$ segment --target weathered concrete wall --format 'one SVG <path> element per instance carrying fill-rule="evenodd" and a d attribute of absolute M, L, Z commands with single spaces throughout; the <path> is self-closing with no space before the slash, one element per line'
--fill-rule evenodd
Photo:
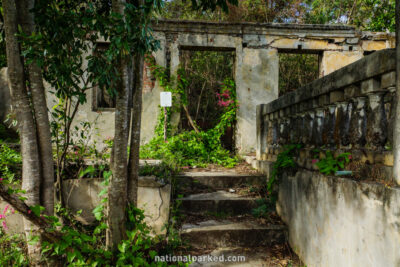
<path fill-rule="evenodd" d="M 80 107 L 76 117 L 76 124 L 78 127 L 80 122 L 94 122 L 93 128 L 94 130 L 90 137 L 93 141 L 97 141 L 99 147 L 101 147 L 104 140 L 108 138 L 113 138 L 114 134 L 115 116 L 114 109 L 100 109 L 94 110 L 93 97 L 94 90 L 88 90 L 87 95 L 87 102 Z M 159 112 L 159 96 L 162 89 L 157 81 L 152 81 L 151 73 L 146 65 L 143 74 L 144 85 L 142 99 L 142 114 L 141 119 L 142 123 L 141 128 L 141 144 L 148 143 L 154 135 L 154 130 L 156 126 Z M 161 48 L 152 54 L 155 59 L 157 65 L 166 66 L 165 43 L 165 35 L 162 33 L 155 33 L 155 37 L 159 40 Z M 50 108 L 54 103 L 48 106 Z"/>
<path fill-rule="evenodd" d="M 138 196 L 138 208 L 144 210 L 145 218 L 145 222 L 150 226 L 153 233 L 158 234 L 165 234 L 166 230 L 164 226 L 168 223 L 169 215 L 171 191 L 171 185 L 161 183 L 155 180 L 155 177 L 139 177 Z M 64 181 L 63 194 L 67 207 L 75 214 L 82 209 L 81 215 L 75 218 L 85 224 L 91 224 L 95 222 L 95 218 L 92 212 L 94 208 L 101 204 L 101 199 L 98 195 L 104 187 L 101 184 L 103 180 L 98 178 L 93 178 L 89 179 L 77 179 Z M 6 232 L 13 233 L 23 233 L 23 222 L 21 214 L 10 214 L 6 219 L 6 223 L 9 229 Z M 0 211 L 2 212 L 7 203 L 0 198 Z"/>
<path fill-rule="evenodd" d="M 279 188 L 278 212 L 289 228 L 289 241 L 291 246 L 307 266 L 313 267 L 360 266 L 400 266 L 400 212 L 400 188 L 391 188 L 382 184 L 365 183 L 336 177 L 327 177 L 315 172 L 305 171 L 300 171 L 293 177 L 284 176 Z"/>
<path fill-rule="evenodd" d="M 237 114 L 237 123 L 236 146 L 242 153 L 251 152 L 256 146 L 256 137 L 255 139 L 256 125 L 255 121 L 256 115 L 256 105 L 269 101 L 277 98 L 278 94 L 279 66 L 279 59 L 277 49 L 260 49 L 244 48 L 241 57 L 237 58 L 237 71 L 236 75 L 237 97 L 239 104 L 239 108 Z"/>
<path fill-rule="evenodd" d="M 320 76 L 324 76 L 329 74 L 337 70 L 358 60 L 362 58 L 364 54 L 360 51 L 345 52 L 335 51 L 324 51 L 323 54 L 321 61 L 320 68 Z"/>

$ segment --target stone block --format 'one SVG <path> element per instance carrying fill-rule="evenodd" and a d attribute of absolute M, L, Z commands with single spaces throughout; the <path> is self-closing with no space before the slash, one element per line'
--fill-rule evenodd
<path fill-rule="evenodd" d="M 347 38 L 346 41 L 347 44 L 352 44 L 352 45 L 360 43 L 359 42 L 359 38 Z"/>
<path fill-rule="evenodd" d="M 396 85 L 396 73 L 397 72 L 393 71 L 382 75 L 381 78 L 381 88 L 384 89 L 391 87 L 395 87 Z"/>
<path fill-rule="evenodd" d="M 380 91 L 381 87 L 380 85 L 380 81 L 376 79 L 372 78 L 365 81 L 361 82 L 361 92 L 362 94 L 366 94 L 375 92 Z"/>
<path fill-rule="evenodd" d="M 360 87 L 359 87 L 355 85 L 351 85 L 347 87 L 344 90 L 344 95 L 345 99 L 350 99 L 356 97 L 360 95 Z"/>
<path fill-rule="evenodd" d="M 332 91 L 334 92 L 330 92 L 330 103 L 332 104 L 337 102 L 344 101 L 344 91 Z"/>
<path fill-rule="evenodd" d="M 326 95 L 322 95 L 318 97 L 318 100 L 319 106 L 324 106 L 329 104 L 330 103 L 330 99 L 328 94 L 324 94 Z"/>

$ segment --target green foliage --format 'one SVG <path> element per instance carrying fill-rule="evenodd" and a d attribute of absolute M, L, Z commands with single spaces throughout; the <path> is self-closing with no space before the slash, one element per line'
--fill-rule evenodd
<path fill-rule="evenodd" d="M 316 0 L 309 0 L 306 1 L 308 9 L 305 15 L 305 22 L 314 24 L 337 23 L 355 25 L 362 30 L 381 31 L 394 31 L 395 27 L 395 0 L 336 0 L 332 1 Z"/>
<path fill-rule="evenodd" d="M 320 172 L 324 174 L 335 174 L 335 172 L 345 167 L 345 164 L 349 163 L 351 157 L 350 153 L 342 153 L 335 158 L 331 151 L 326 151 L 325 156 L 325 158 L 320 159 L 316 164 L 319 169 Z"/>
<path fill-rule="evenodd" d="M 279 95 L 283 95 L 289 92 L 297 89 L 319 78 L 319 56 L 316 54 L 299 54 L 279 53 Z"/>
<path fill-rule="evenodd" d="M 0 266 L 29 266 L 29 262 L 26 253 L 26 247 L 23 238 L 18 235 L 6 235 L 0 227 Z"/>
<path fill-rule="evenodd" d="M 220 118 L 219 122 L 214 128 L 197 133 L 194 131 L 184 131 L 178 134 L 169 137 L 164 141 L 163 133 L 164 119 L 163 112 L 160 112 L 159 122 L 155 130 L 156 136 L 146 145 L 141 147 L 140 156 L 142 158 L 162 159 L 169 164 L 180 166 L 204 166 L 209 163 L 213 163 L 228 167 L 233 167 L 238 161 L 237 157 L 231 157 L 229 151 L 223 148 L 221 144 L 221 137 L 227 128 L 233 125 L 236 118 L 236 113 L 237 105 L 234 81 L 226 79 L 221 88 L 221 94 L 225 94 L 230 96 L 229 100 L 224 101 L 225 111 Z M 161 86 L 167 91 L 173 92 L 174 99 L 179 99 L 182 101 L 174 101 L 184 105 L 188 102 L 186 93 L 187 80 L 183 71 L 179 70 L 179 80 L 174 77 L 168 80 L 167 70 L 163 67 L 152 65 L 153 73 L 159 81 Z M 171 133 L 171 127 L 169 124 L 167 134 Z M 177 86 L 172 85 L 175 80 L 177 80 Z M 172 107 L 172 109 L 176 109 L 180 107 Z"/>
<path fill-rule="evenodd" d="M 21 170 L 22 160 L 20 153 L 12 149 L 7 145 L 0 140 L 0 178 L 6 179 L 9 183 L 13 183 L 16 173 L 18 176 L 21 174 Z"/>
<path fill-rule="evenodd" d="M 186 80 L 185 91 L 188 104 L 187 108 L 193 119 L 202 129 L 207 130 L 213 128 L 219 121 L 221 116 L 225 111 L 224 107 L 218 106 L 219 96 L 215 93 L 222 91 L 221 86 L 228 77 L 233 80 L 234 72 L 234 52 L 228 51 L 200 51 L 182 50 L 180 56 L 181 68 L 185 70 L 184 76 Z M 191 129 L 191 127 L 185 113 L 181 112 L 181 129 Z"/>
<path fill-rule="evenodd" d="M 296 164 L 293 158 L 301 147 L 301 145 L 297 144 L 291 144 L 293 145 L 288 145 L 284 147 L 284 151 L 278 154 L 277 159 L 274 164 L 272 173 L 267 183 L 267 191 L 272 201 L 275 202 L 276 198 L 276 185 L 278 184 L 282 174 L 286 171 L 296 169 Z"/>

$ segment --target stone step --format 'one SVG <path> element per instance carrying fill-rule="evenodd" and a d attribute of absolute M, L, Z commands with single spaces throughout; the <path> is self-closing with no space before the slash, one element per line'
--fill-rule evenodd
<path fill-rule="evenodd" d="M 206 188 L 216 190 L 220 189 L 235 188 L 245 185 L 259 185 L 265 183 L 266 179 L 266 176 L 261 174 L 240 174 L 233 171 L 232 172 L 226 171 L 228 172 L 186 172 L 181 174 L 176 177 L 178 182 L 182 187 L 194 189 L 199 188 Z"/>
<path fill-rule="evenodd" d="M 253 247 L 249 248 L 245 247 L 219 248 L 204 253 L 196 257 L 196 261 L 190 264 L 189 267 L 203 267 L 201 266 L 214 267 L 230 266 L 239 267 L 256 267 L 279 266 L 305 266 L 301 262 L 297 255 L 293 253 L 286 244 L 277 244 L 277 245 L 265 247 Z M 188 254 L 192 255 L 190 251 Z"/>
<path fill-rule="evenodd" d="M 194 248 L 199 249 L 207 249 L 231 247 L 248 247 L 269 246 L 276 243 L 281 244 L 286 242 L 286 227 L 283 225 L 261 225 L 256 222 L 252 221 L 239 222 L 210 220 L 194 224 L 183 224 L 181 231 L 181 235 L 182 239 Z"/>
<path fill-rule="evenodd" d="M 182 207 L 183 212 L 193 214 L 199 213 L 201 214 L 208 213 L 228 215 L 232 215 L 247 214 L 251 213 L 252 209 L 257 207 L 256 198 L 250 197 L 245 197 L 238 194 L 224 191 L 216 191 L 218 192 L 196 194 L 190 195 L 184 198 L 180 199 L 182 203 L 181 209 Z"/>

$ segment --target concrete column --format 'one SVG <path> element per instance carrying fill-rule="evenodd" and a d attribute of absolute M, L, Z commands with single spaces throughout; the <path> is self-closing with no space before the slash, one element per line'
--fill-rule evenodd
<path fill-rule="evenodd" d="M 352 115 L 351 115 L 349 132 L 350 142 L 353 146 L 354 147 L 363 147 L 365 144 L 366 126 L 366 122 L 367 118 L 366 115 L 366 97 L 357 97 L 354 102 L 355 102 L 355 106 L 352 111 Z"/>
<path fill-rule="evenodd" d="M 322 139 L 323 137 L 323 143 L 327 146 L 331 148 L 333 148 L 334 144 L 335 144 L 334 139 L 334 134 L 336 115 L 335 117 L 336 105 L 332 104 L 325 108 L 325 116 Z"/>
<path fill-rule="evenodd" d="M 279 145 L 283 146 L 283 145 L 287 144 L 288 139 L 287 136 L 287 130 L 288 126 L 286 121 L 288 120 L 285 118 L 279 118 L 279 142 L 278 140 Z"/>
<path fill-rule="evenodd" d="M 393 147 L 393 139 L 394 123 L 395 119 L 397 98 L 396 97 L 396 87 L 391 87 L 387 89 L 389 91 L 387 95 L 389 99 L 387 105 L 388 107 L 386 108 L 387 112 L 386 112 L 388 124 L 387 134 L 388 134 L 388 142 L 389 147 Z"/>
<path fill-rule="evenodd" d="M 322 133 L 324 118 L 324 109 L 322 108 L 317 108 L 315 112 L 315 115 L 313 124 L 312 139 L 312 143 L 315 147 L 319 147 L 323 145 L 322 138 Z"/>
<path fill-rule="evenodd" d="M 314 110 L 309 110 L 305 115 L 304 127 L 303 136 L 303 143 L 304 143 L 306 147 L 309 147 L 311 145 L 312 141 L 313 126 L 314 122 L 315 112 Z"/>
<path fill-rule="evenodd" d="M 337 149 L 338 147 L 339 149 L 342 144 L 342 140 L 344 139 L 344 136 L 347 136 L 349 127 L 349 121 L 350 117 L 348 111 L 347 113 L 347 108 L 349 104 L 348 102 L 337 102 L 336 105 L 336 116 L 334 134 L 334 139 Z"/>
<path fill-rule="evenodd" d="M 368 108 L 367 127 L 366 140 L 368 146 L 374 149 L 382 150 L 387 140 L 387 123 L 384 104 L 384 96 L 385 92 L 376 92 L 368 95 Z"/>

